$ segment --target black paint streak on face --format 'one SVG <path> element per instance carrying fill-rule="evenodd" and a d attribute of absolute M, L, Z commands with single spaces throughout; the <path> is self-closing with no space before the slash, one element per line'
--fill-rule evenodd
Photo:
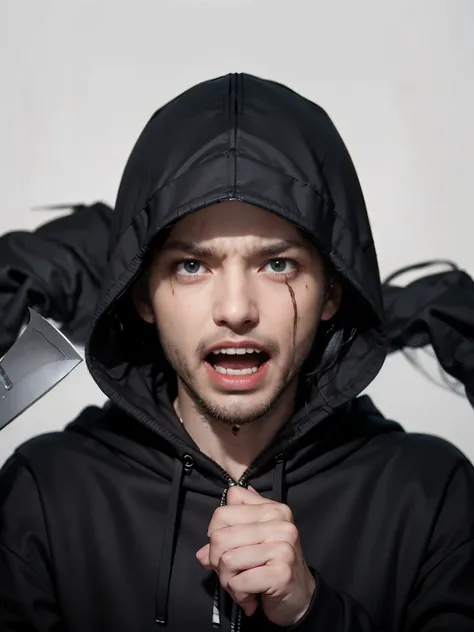
<path fill-rule="evenodd" d="M 286 276 L 285 278 L 285 282 L 287 286 L 292 301 L 293 307 L 294 316 L 293 323 L 293 348 L 295 347 L 296 343 L 297 322 L 298 320 L 298 310 L 294 290 L 290 285 Z"/>
<path fill-rule="evenodd" d="M 174 283 L 174 279 L 173 275 L 171 275 L 169 280 L 172 294 L 174 297 L 175 293 Z"/>

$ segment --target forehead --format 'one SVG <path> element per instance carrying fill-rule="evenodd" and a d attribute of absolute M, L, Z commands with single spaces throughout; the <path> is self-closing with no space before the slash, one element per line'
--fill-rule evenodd
<path fill-rule="evenodd" d="M 303 235 L 296 225 L 273 213 L 247 203 L 233 200 L 215 204 L 201 209 L 188 215 L 177 223 L 171 230 L 169 238 L 190 239 L 194 242 L 202 242 L 232 239 L 238 241 L 253 239 L 264 240 L 287 239 L 303 240 Z"/>

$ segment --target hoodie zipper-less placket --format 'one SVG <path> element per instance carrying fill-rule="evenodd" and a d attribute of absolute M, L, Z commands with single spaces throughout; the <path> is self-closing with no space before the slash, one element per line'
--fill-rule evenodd
<path fill-rule="evenodd" d="M 252 464 L 236 482 L 223 468 L 219 467 L 222 475 L 228 486 L 223 491 L 221 497 L 220 506 L 226 505 L 228 491 L 232 487 L 238 485 L 247 488 L 249 479 L 251 474 L 255 474 L 256 470 Z M 275 465 L 273 485 L 274 494 L 276 492 L 278 502 L 283 502 L 283 482 L 284 460 L 284 454 L 280 451 L 275 457 Z M 233 600 L 230 627 L 230 632 L 240 632 L 241 628 L 242 612 L 242 608 Z M 215 628 L 220 627 L 220 603 L 221 587 L 218 581 L 214 595 L 212 623 Z"/>
<path fill-rule="evenodd" d="M 225 506 L 227 501 L 227 495 L 230 488 L 236 486 L 247 487 L 247 483 L 251 467 L 249 467 L 237 482 L 222 468 L 220 468 L 222 475 L 228 486 L 223 491 L 221 497 L 220 506 Z M 222 601 L 220 597 L 221 593 L 221 584 L 217 581 L 214 594 L 212 620 L 213 627 L 217 628 L 220 627 L 220 609 Z M 242 610 L 237 603 L 233 601 L 230 628 L 230 632 L 239 632 L 242 614 Z"/>

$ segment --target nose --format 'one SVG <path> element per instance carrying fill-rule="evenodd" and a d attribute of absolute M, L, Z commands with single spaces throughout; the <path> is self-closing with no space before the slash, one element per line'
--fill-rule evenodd
<path fill-rule="evenodd" d="M 259 321 L 259 314 L 257 305 L 253 295 L 251 284 L 246 276 L 243 272 L 235 271 L 229 271 L 226 273 L 222 273 L 221 277 L 217 282 L 215 288 L 213 311 L 213 318 L 216 325 L 226 327 L 237 333 L 242 333 L 255 327 Z"/>

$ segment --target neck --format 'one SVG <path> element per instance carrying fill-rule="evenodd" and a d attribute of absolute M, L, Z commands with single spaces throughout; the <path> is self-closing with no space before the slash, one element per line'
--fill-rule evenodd
<path fill-rule="evenodd" d="M 175 409 L 187 432 L 202 452 L 223 468 L 234 480 L 238 481 L 260 453 L 270 444 L 278 431 L 290 418 L 294 408 L 295 390 L 295 384 L 282 395 L 274 409 L 258 420 L 239 426 L 238 431 L 233 430 L 232 426 L 202 414 L 198 409 L 183 385 L 179 381 L 178 386 L 178 396 L 175 402 Z"/>

